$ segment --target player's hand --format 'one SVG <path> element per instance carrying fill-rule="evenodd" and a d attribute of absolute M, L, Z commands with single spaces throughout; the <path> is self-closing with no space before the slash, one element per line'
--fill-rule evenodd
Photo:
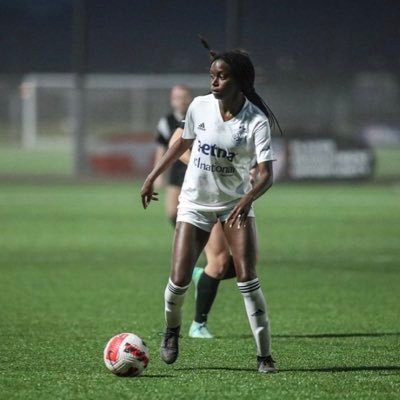
<path fill-rule="evenodd" d="M 146 180 L 141 189 L 141 197 L 143 208 L 146 209 L 152 200 L 157 201 L 158 201 L 158 193 L 154 191 L 153 183 L 147 179 Z"/>
<path fill-rule="evenodd" d="M 228 226 L 231 228 L 237 223 L 237 229 L 239 229 L 246 226 L 247 216 L 250 211 L 252 203 L 252 198 L 249 196 L 244 196 L 234 208 L 229 215 L 227 219 Z"/>

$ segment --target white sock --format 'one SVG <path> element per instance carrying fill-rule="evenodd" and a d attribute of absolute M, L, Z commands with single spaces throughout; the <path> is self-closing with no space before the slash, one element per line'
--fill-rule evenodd
<path fill-rule="evenodd" d="M 165 290 L 165 297 L 164 295 L 165 303 L 165 316 L 166 326 L 169 328 L 175 328 L 181 325 L 182 317 L 182 307 L 184 300 L 186 292 L 190 285 L 184 287 L 180 287 L 176 285 L 170 279 Z"/>
<path fill-rule="evenodd" d="M 262 292 L 258 278 L 257 278 L 247 282 L 237 282 L 239 289 L 243 296 L 246 310 L 252 332 L 256 343 L 257 351 L 257 355 L 263 357 L 271 355 L 271 339 L 270 324 L 268 318 L 266 301 Z"/>

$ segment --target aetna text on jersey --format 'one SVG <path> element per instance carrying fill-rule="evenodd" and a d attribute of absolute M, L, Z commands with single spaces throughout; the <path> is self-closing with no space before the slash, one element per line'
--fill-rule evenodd
<path fill-rule="evenodd" d="M 205 143 L 202 144 L 200 140 L 198 140 L 198 151 L 205 155 L 210 155 L 214 157 L 221 158 L 225 158 L 230 161 L 232 161 L 236 154 L 233 152 L 228 151 L 224 149 L 220 148 L 214 144 L 212 145 Z"/>

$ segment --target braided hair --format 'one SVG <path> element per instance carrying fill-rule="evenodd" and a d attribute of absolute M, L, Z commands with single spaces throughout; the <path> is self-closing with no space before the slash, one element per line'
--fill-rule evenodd
<path fill-rule="evenodd" d="M 268 118 L 271 129 L 277 127 L 282 136 L 282 130 L 276 117 L 272 111 L 262 98 L 259 96 L 254 87 L 255 77 L 255 70 L 248 53 L 242 50 L 236 50 L 219 53 L 211 49 L 206 40 L 200 36 L 201 43 L 209 51 L 211 64 L 218 60 L 222 60 L 230 66 L 232 74 L 235 80 L 236 81 L 245 97 L 252 103 L 258 107 L 266 116 Z"/>

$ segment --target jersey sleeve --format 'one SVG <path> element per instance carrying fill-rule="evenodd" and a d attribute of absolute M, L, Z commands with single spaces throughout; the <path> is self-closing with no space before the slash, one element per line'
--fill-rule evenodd
<path fill-rule="evenodd" d="M 167 147 L 168 147 L 168 144 L 170 135 L 170 131 L 167 119 L 168 118 L 164 117 L 159 120 L 157 127 L 157 135 L 156 142 L 161 145 Z"/>
<path fill-rule="evenodd" d="M 276 158 L 272 149 L 271 142 L 271 134 L 270 127 L 268 121 L 263 121 L 256 129 L 254 133 L 255 151 L 256 159 L 257 163 L 269 161 L 275 161 Z"/>
<path fill-rule="evenodd" d="M 182 138 L 187 139 L 194 139 L 196 136 L 194 129 L 193 108 L 193 102 L 192 102 L 189 107 L 185 117 L 184 124 L 184 131 L 182 135 Z"/>

